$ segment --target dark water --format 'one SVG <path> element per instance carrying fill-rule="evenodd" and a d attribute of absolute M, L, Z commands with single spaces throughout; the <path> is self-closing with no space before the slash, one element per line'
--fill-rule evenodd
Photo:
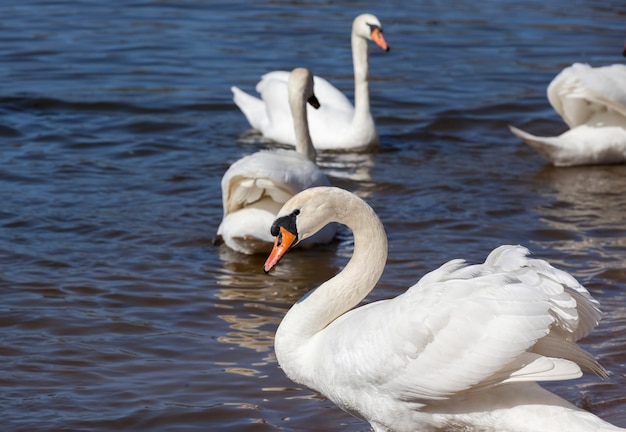
<path fill-rule="evenodd" d="M 381 137 L 380 150 L 369 154 L 321 154 L 321 163 L 335 184 L 357 192 L 378 211 L 390 238 L 389 262 L 380 285 L 370 299 L 396 296 L 430 269 L 458 256 L 477 262 L 500 243 L 520 243 L 578 277 L 600 301 L 606 314 L 598 330 L 583 342 L 613 374 L 606 382 L 593 377 L 548 385 L 550 389 L 626 428 L 626 166 L 553 169 L 506 130 L 511 123 L 539 134 L 558 134 L 566 128 L 544 98 L 547 83 L 564 67 L 578 60 L 600 66 L 619 62 L 626 31 L 626 6 L 622 0 L 604 1 L 349 1 L 126 1 L 114 7 L 99 1 L 40 1 L 0 5 L 0 295 L 0 402 L 4 431 L 94 430 L 163 431 L 367 430 L 367 426 L 312 392 L 293 385 L 277 366 L 272 347 L 273 333 L 290 303 L 339 270 L 351 253 L 349 234 L 334 245 L 289 255 L 270 277 L 260 270 L 264 257 L 243 257 L 211 243 L 222 213 L 219 181 L 230 162 L 267 145 L 247 133 L 247 122 L 231 101 L 231 84 L 251 91 L 261 73 L 303 65 L 326 77 L 351 95 L 352 76 L 349 34 L 352 17 L 370 11 L 382 20 L 392 52 L 370 51 L 372 107 Z"/>

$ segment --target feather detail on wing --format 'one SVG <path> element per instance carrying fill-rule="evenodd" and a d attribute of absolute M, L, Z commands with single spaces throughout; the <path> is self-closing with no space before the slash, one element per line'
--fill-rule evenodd
<path fill-rule="evenodd" d="M 277 150 L 261 151 L 245 157 L 232 164 L 222 179 L 222 194 L 225 212 L 227 214 L 259 201 L 263 198 L 268 198 L 279 204 L 278 209 L 288 199 L 296 193 L 309 187 L 326 185 L 330 184 L 328 179 L 316 165 L 305 157 L 293 151 L 281 149 Z"/>
<path fill-rule="evenodd" d="M 593 68 L 586 64 L 576 63 L 565 69 L 554 78 L 548 87 L 547 92 L 549 101 L 554 108 L 563 118 L 570 128 L 589 123 L 593 116 L 599 117 L 605 123 L 617 115 L 619 125 L 623 125 L 626 114 L 626 66 L 618 64 L 602 67 Z M 606 124 L 603 126 L 608 126 L 616 124 Z"/>
<path fill-rule="evenodd" d="M 600 313 L 586 289 L 568 274 L 554 268 L 544 261 L 529 258 L 527 249 L 519 246 L 501 246 L 493 251 L 483 264 L 467 265 L 461 260 L 450 261 L 427 275 L 405 293 L 393 299 L 373 303 L 345 314 L 325 329 L 333 336 L 325 340 L 323 331 L 315 348 L 322 352 L 320 361 L 338 385 L 354 386 L 354 375 L 364 375 L 363 383 L 377 383 L 377 391 L 392 394 L 397 398 L 418 403 L 447 398 L 478 389 L 513 381 L 538 381 L 571 379 L 581 375 L 581 367 L 603 375 L 605 370 L 586 352 L 574 344 L 577 339 L 586 335 L 597 323 Z"/>

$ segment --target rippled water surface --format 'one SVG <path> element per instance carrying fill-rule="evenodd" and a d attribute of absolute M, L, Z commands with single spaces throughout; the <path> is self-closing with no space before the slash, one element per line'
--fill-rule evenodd
<path fill-rule="evenodd" d="M 356 192 L 377 209 L 390 238 L 390 259 L 380 284 L 369 299 L 397 296 L 427 271 L 454 257 L 479 262 L 499 243 L 520 243 L 578 277 L 601 302 L 606 317 L 584 344 L 612 373 L 606 382 L 593 377 L 548 385 L 551 390 L 626 428 L 626 166 L 554 169 L 507 131 L 508 123 L 548 136 L 566 129 L 545 98 L 545 86 L 564 67 L 579 60 L 596 66 L 620 62 L 626 27 L 626 6 L 623 1 L 384 1 L 127 1 L 115 6 L 99 1 L 27 1 L 0 5 L 0 294 L 0 376 L 3 429 L 14 431 L 91 430 L 173 431 L 368 430 L 367 425 L 347 415 L 325 399 L 288 381 L 277 365 L 272 347 L 274 331 L 291 303 L 339 270 L 352 251 L 348 232 L 333 245 L 289 255 L 270 277 L 261 272 L 263 257 L 243 257 L 212 243 L 221 215 L 220 179 L 228 165 L 243 155 L 271 145 L 250 134 L 245 119 L 231 100 L 230 85 L 251 91 L 261 73 L 305 65 L 353 95 L 349 35 L 352 17 L 367 10 L 379 16 L 392 49 L 388 54 L 371 47 L 370 68 L 372 107 L 381 138 L 380 150 L 369 153 L 321 153 L 319 162 L 335 184 Z"/>

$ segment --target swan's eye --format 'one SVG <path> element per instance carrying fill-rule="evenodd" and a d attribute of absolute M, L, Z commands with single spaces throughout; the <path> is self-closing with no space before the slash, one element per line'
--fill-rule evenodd
<path fill-rule="evenodd" d="M 280 231 L 280 227 L 284 227 L 288 231 L 297 236 L 298 230 L 297 232 L 296 218 L 300 213 L 300 209 L 295 209 L 291 214 L 277 218 L 272 225 L 270 229 L 271 235 L 275 237 L 279 235 Z"/>
<path fill-rule="evenodd" d="M 369 24 L 367 24 L 370 29 L 370 33 L 377 29 L 382 33 L 383 32 L 381 28 L 377 25 L 367 23 Z"/>

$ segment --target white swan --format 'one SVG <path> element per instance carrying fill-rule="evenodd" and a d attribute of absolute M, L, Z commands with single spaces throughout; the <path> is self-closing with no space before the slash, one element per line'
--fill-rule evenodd
<path fill-rule="evenodd" d="M 355 101 L 354 108 L 348 98 L 326 80 L 318 76 L 314 76 L 315 92 L 321 104 L 320 110 L 308 110 L 308 117 L 313 145 L 318 149 L 358 149 L 378 145 L 378 136 L 370 109 L 368 82 L 368 51 L 367 40 L 371 40 L 386 51 L 390 49 L 382 34 L 382 26 L 378 18 L 370 14 L 363 14 L 356 17 L 353 22 L 351 41 L 353 58 L 355 87 L 354 96 Z M 275 71 L 263 75 L 256 87 L 257 92 L 261 95 L 260 99 L 250 95 L 235 87 L 230 88 L 234 95 L 234 101 L 245 115 L 251 126 L 261 132 L 265 137 L 284 144 L 294 145 L 296 141 L 289 111 L 286 101 L 286 87 L 288 72 Z"/>
<path fill-rule="evenodd" d="M 621 163 L 626 161 L 626 66 L 618 64 L 594 68 L 586 64 L 575 63 L 558 74 L 548 86 L 547 95 L 550 103 L 571 129 L 556 137 L 538 137 L 511 126 L 510 130 L 517 136 L 540 153 L 543 157 L 556 166 L 564 166 Z"/>
<path fill-rule="evenodd" d="M 312 73 L 308 69 L 298 68 L 292 71 L 289 78 L 288 102 L 294 119 L 292 123 L 296 136 L 296 151 L 283 149 L 265 150 L 246 156 L 232 164 L 223 176 L 221 183 L 223 206 L 223 217 L 217 233 L 231 249 L 245 254 L 266 253 L 271 247 L 273 240 L 269 230 L 277 212 L 289 198 L 308 187 L 329 185 L 328 179 L 315 163 L 316 152 L 311 143 L 308 128 L 305 108 L 308 100 L 313 106 L 320 106 L 314 94 Z M 327 243 L 333 239 L 336 229 L 334 225 L 310 240 L 307 246 L 317 243 Z"/>
<path fill-rule="evenodd" d="M 483 264 L 467 265 L 463 260 L 453 260 L 424 276 L 419 282 L 397 297 L 353 309 L 373 288 L 382 274 L 387 256 L 387 240 L 383 226 L 371 207 L 354 195 L 339 188 L 319 187 L 300 192 L 284 205 L 271 229 L 277 241 L 263 268 L 267 273 L 292 245 L 308 237 L 330 222 L 343 223 L 353 231 L 354 255 L 342 271 L 295 304 L 288 312 L 276 332 L 275 351 L 280 365 L 289 378 L 321 393 L 347 412 L 369 422 L 375 431 L 413 432 L 418 431 L 578 432 L 622 430 L 575 406 L 539 386 L 536 381 L 563 380 L 580 377 L 582 368 L 606 377 L 606 372 L 591 355 L 575 343 L 595 327 L 600 316 L 596 301 L 573 277 L 542 260 L 529 258 L 527 250 L 520 246 L 501 246 L 492 252 Z"/>

